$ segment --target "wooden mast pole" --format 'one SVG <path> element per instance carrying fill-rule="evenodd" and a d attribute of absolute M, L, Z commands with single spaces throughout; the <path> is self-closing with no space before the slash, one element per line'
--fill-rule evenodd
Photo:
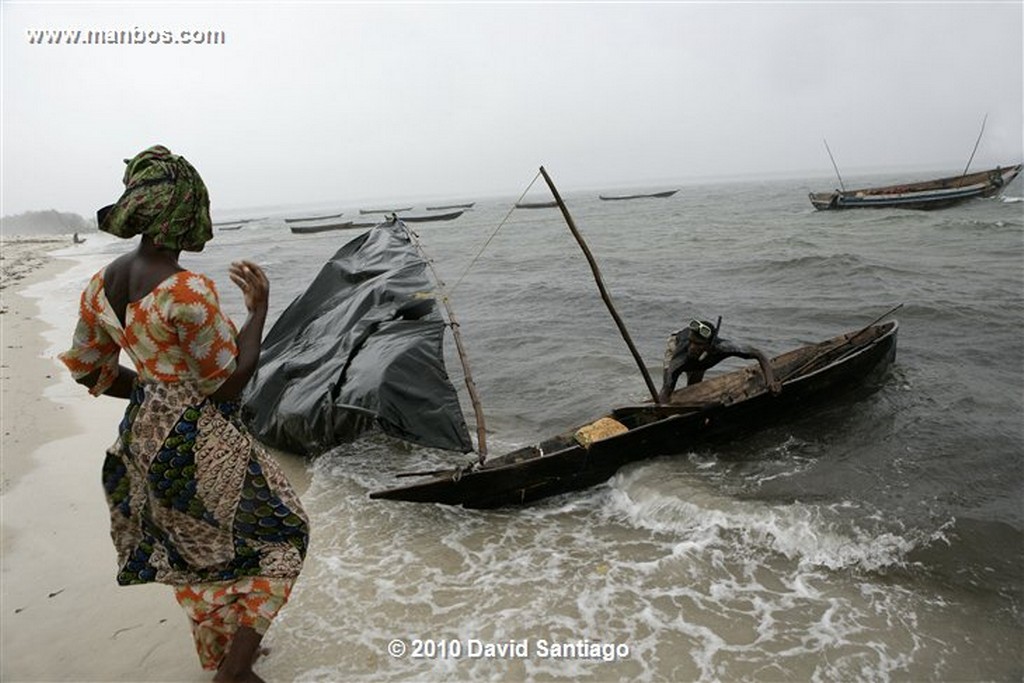
<path fill-rule="evenodd" d="M 417 250 L 431 272 L 435 281 L 441 290 L 441 302 L 447 313 L 449 323 L 463 370 L 465 383 L 476 417 L 479 460 L 481 464 L 487 456 L 486 433 L 485 421 L 481 402 L 470 369 L 468 359 L 459 330 L 460 326 L 451 307 L 448 296 L 444 292 L 444 284 L 435 269 L 431 260 L 427 257 L 415 235 L 403 224 Z"/>
<path fill-rule="evenodd" d="M 628 347 L 642 374 L 653 401 L 658 404 L 658 394 L 647 369 L 634 344 L 621 318 L 617 312 L 606 289 L 597 264 L 590 250 L 575 224 L 557 189 L 542 165 L 540 171 L 549 187 L 562 213 L 571 232 L 581 248 L 588 262 L 603 300 Z"/>
<path fill-rule="evenodd" d="M 970 165 L 972 162 L 983 135 L 985 124 L 987 121 L 987 112 L 983 119 L 983 120 L 979 134 L 973 149 L 963 173 L 962 177 L 967 175 Z"/>
<path fill-rule="evenodd" d="M 845 191 L 845 187 L 840 173 L 837 165 L 831 151 L 829 147 L 826 139 L 823 139 L 824 144 L 838 178 L 840 185 L 841 190 Z"/>

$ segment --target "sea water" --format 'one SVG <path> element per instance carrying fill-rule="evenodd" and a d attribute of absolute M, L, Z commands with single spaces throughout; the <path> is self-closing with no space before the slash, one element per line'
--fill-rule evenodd
<path fill-rule="evenodd" d="M 657 385 L 667 336 L 693 317 L 722 321 L 722 336 L 773 354 L 863 327 L 900 303 L 896 362 L 877 392 L 824 403 L 740 440 L 629 465 L 603 485 L 521 507 L 481 512 L 439 505 L 368 500 L 367 492 L 404 483 L 394 473 L 464 462 L 466 456 L 422 449 L 372 433 L 309 462 L 311 482 L 303 498 L 313 523 L 310 553 L 292 599 L 266 637 L 274 652 L 259 668 L 267 680 L 642 680 L 1020 680 L 1024 675 L 1024 476 L 1024 206 L 1018 179 L 1001 199 L 976 200 L 942 211 L 877 210 L 816 213 L 805 194 L 830 187 L 830 180 L 794 179 L 683 185 L 672 198 L 607 202 L 595 192 L 566 192 L 566 201 L 600 268 L 608 291 Z M 598 293 L 590 269 L 557 209 L 510 211 L 516 197 L 441 197 L 433 204 L 475 200 L 477 205 L 453 222 L 410 224 L 451 296 L 483 406 L 490 453 L 501 453 L 597 418 L 612 407 L 649 398 L 643 378 Z M 216 278 L 226 307 L 240 323 L 245 307 L 226 274 L 228 262 L 245 257 L 264 265 L 272 282 L 271 322 L 308 284 L 330 255 L 359 231 L 291 235 L 282 217 L 341 211 L 358 221 L 358 208 L 341 199 L 334 205 L 252 208 L 222 218 L 261 218 L 235 231 L 220 231 L 201 255 L 183 255 L 182 264 Z M 96 235 L 64 253 L 78 262 L 49 292 L 52 316 L 72 316 L 77 294 L 92 271 L 132 245 Z M 474 419 L 450 340 L 448 366 L 473 430 Z M 732 369 L 747 361 L 729 360 L 714 371 Z"/>

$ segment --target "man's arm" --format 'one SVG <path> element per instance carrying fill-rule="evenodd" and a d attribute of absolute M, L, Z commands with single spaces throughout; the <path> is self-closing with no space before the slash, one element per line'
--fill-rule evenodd
<path fill-rule="evenodd" d="M 663 382 L 658 398 L 658 403 L 665 403 L 669 402 L 670 397 L 674 390 L 680 374 L 682 370 L 681 364 L 670 363 L 665 369 L 663 375 Z"/>
<path fill-rule="evenodd" d="M 735 344 L 730 341 L 722 339 L 715 346 L 716 352 L 720 354 L 722 358 L 730 356 L 746 359 L 754 359 L 758 361 L 765 384 L 773 394 L 781 393 L 782 387 L 781 383 L 776 379 L 769 359 L 762 351 L 752 346 Z"/>
<path fill-rule="evenodd" d="M 659 403 L 668 403 L 673 392 L 686 360 L 686 353 L 685 344 L 680 344 L 678 339 L 683 338 L 685 331 L 679 331 L 670 336 L 664 360 L 663 382 L 658 398 Z"/>
<path fill-rule="evenodd" d="M 758 361 L 765 384 L 773 394 L 779 394 L 782 390 L 782 384 L 775 377 L 774 372 L 769 359 L 763 352 L 756 348 L 751 346 L 744 346 L 740 347 L 733 347 L 733 352 L 728 354 L 747 359 L 755 359 Z"/>

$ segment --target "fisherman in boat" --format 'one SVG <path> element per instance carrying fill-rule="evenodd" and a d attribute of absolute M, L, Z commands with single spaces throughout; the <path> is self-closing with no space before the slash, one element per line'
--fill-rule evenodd
<path fill-rule="evenodd" d="M 659 396 L 659 403 L 668 403 L 680 374 L 686 372 L 688 386 L 702 381 L 706 371 L 729 357 L 757 360 L 766 384 L 773 394 L 779 394 L 783 388 L 775 376 L 766 354 L 751 346 L 739 345 L 718 336 L 718 326 L 709 322 L 693 319 L 687 327 L 672 334 L 669 338 L 665 356 L 663 383 Z"/>
<path fill-rule="evenodd" d="M 1001 187 L 1004 182 L 1001 168 L 1002 167 L 998 166 L 990 172 L 989 180 L 991 184 L 995 187 Z"/>

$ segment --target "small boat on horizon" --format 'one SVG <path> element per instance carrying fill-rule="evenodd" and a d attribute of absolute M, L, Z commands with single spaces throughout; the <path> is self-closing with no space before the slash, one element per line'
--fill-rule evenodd
<path fill-rule="evenodd" d="M 411 211 L 412 207 L 406 207 L 404 208 L 398 208 L 366 209 L 360 209 L 359 212 L 362 215 L 382 213 L 388 214 L 389 213 L 395 213 L 407 211 Z"/>
<path fill-rule="evenodd" d="M 402 216 L 401 220 L 405 222 L 424 222 L 445 221 L 449 221 L 457 218 L 463 214 L 465 210 L 459 210 L 453 212 L 441 214 L 428 214 L 416 216 Z"/>
<path fill-rule="evenodd" d="M 652 193 L 640 194 L 616 195 L 599 195 L 599 199 L 607 201 L 626 200 L 649 198 L 665 198 L 670 197 L 677 193 L 680 190 L 677 189 L 671 190 Z"/>
<path fill-rule="evenodd" d="M 515 204 L 515 208 L 529 209 L 552 208 L 559 206 L 556 201 L 538 201 L 536 202 L 518 202 Z"/>
<path fill-rule="evenodd" d="M 330 231 L 352 229 L 357 227 L 361 227 L 365 224 L 357 224 L 352 221 L 314 225 L 293 225 L 289 226 L 290 230 L 293 234 L 311 234 Z"/>
<path fill-rule="evenodd" d="M 336 214 L 313 216 L 299 217 L 287 218 L 283 219 L 285 223 L 293 223 L 332 219 L 341 217 L 344 212 L 340 212 Z"/>
<path fill-rule="evenodd" d="M 901 208 L 923 210 L 945 208 L 975 197 L 991 197 L 999 194 L 1022 170 L 1021 163 L 1006 167 L 999 166 L 988 170 L 931 180 L 850 190 L 837 189 L 830 192 L 809 193 L 809 199 L 816 210 L 838 210 L 852 208 Z"/>
<path fill-rule="evenodd" d="M 240 219 L 234 220 L 213 222 L 212 225 L 215 227 L 222 228 L 222 230 L 224 226 L 233 226 L 238 225 L 238 226 L 260 220 L 264 220 L 261 218 L 248 218 L 244 219 Z"/>
<path fill-rule="evenodd" d="M 472 208 L 475 204 L 475 202 L 468 202 L 470 203 L 458 204 L 454 204 L 438 206 L 429 206 L 425 209 L 429 211 L 438 210 L 463 209 Z"/>

